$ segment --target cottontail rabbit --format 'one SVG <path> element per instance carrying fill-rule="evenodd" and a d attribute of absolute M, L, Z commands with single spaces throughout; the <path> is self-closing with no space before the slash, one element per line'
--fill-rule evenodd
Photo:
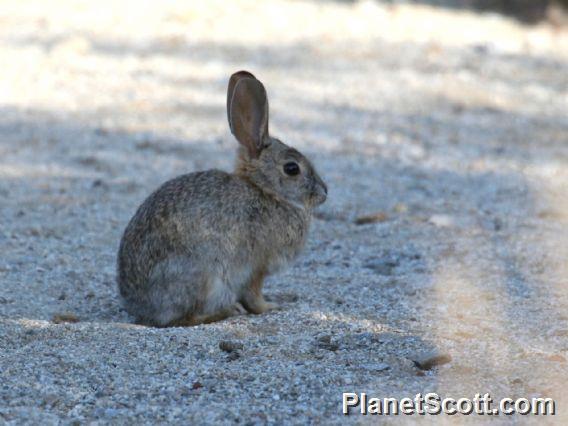
<path fill-rule="evenodd" d="M 286 264 L 298 255 L 306 240 L 312 209 L 326 200 L 327 188 L 311 164 L 301 153 L 268 135 L 268 102 L 264 85 L 249 72 L 241 71 L 232 75 L 229 81 L 227 97 L 227 110 L 230 129 L 240 144 L 236 169 L 232 174 L 217 170 L 202 171 L 183 175 L 166 182 L 143 202 L 127 226 L 121 241 L 118 256 L 118 285 L 126 309 L 139 323 L 156 326 L 186 326 L 222 320 L 237 312 L 238 302 L 249 312 L 259 314 L 277 306 L 265 301 L 261 292 L 264 278 Z"/>

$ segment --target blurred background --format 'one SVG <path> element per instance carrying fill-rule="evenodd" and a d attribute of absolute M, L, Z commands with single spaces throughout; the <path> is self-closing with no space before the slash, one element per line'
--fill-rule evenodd
<path fill-rule="evenodd" d="M 420 3 L 435 6 L 459 9 L 467 9 L 480 12 L 499 13 L 514 17 L 524 22 L 531 23 L 537 23 L 547 19 L 561 19 L 562 11 L 568 4 L 567 0 L 463 0 L 412 0 L 408 1 L 386 0 L 392 4 L 401 3 Z"/>
<path fill-rule="evenodd" d="M 223 393 L 202 392 L 213 419 L 225 419 L 227 404 L 245 416 L 268 408 L 275 388 L 287 389 L 278 404 L 305 418 L 337 414 L 337 391 L 341 386 L 391 397 L 433 390 L 456 398 L 490 390 L 495 397 L 543 395 L 562 398 L 568 376 L 568 243 L 568 31 L 565 0 L 263 1 L 0 0 L 0 319 L 10 338 L 5 338 L 8 370 L 0 396 L 18 406 L 32 405 L 46 396 L 28 370 L 34 364 L 61 400 L 42 409 L 57 416 L 92 416 L 96 402 L 78 401 L 79 395 L 92 395 L 91 379 L 127 394 L 136 387 L 149 395 L 165 386 L 177 387 L 177 371 L 190 365 L 205 369 L 192 344 L 213 345 L 209 375 L 222 377 L 224 387 L 243 395 L 243 374 L 261 378 L 245 390 L 264 403 L 228 404 Z M 296 301 L 272 316 L 238 318 L 200 329 L 156 332 L 124 326 L 131 320 L 121 309 L 115 289 L 115 253 L 125 225 L 143 199 L 162 182 L 181 173 L 212 168 L 233 169 L 236 143 L 228 130 L 225 108 L 226 86 L 231 73 L 246 68 L 264 82 L 269 95 L 271 133 L 311 156 L 330 189 L 329 201 L 318 210 L 306 252 L 291 269 L 267 282 L 267 293 Z M 124 365 L 122 381 L 111 379 L 100 350 L 113 335 L 122 360 L 144 369 L 168 355 L 142 343 L 174 336 L 191 333 L 191 344 L 176 361 L 168 359 L 158 384 Z M 235 333 L 249 343 L 270 336 L 270 344 L 259 344 L 255 363 L 226 363 L 215 355 L 217 338 Z M 419 374 L 409 355 L 427 347 L 451 354 L 452 361 L 438 370 Z M 305 367 L 302 395 L 322 401 L 316 413 L 293 400 L 290 376 L 300 370 Z M 86 338 L 77 345 L 75 334 L 50 322 L 54 313 L 72 312 Z M 314 336 L 326 332 L 341 350 L 320 352 L 311 364 Z M 44 345 L 73 364 L 64 370 L 40 360 Z M 105 407 L 130 420 L 130 407 L 107 399 Z M 21 353 L 34 338 L 29 329 L 46 331 L 34 352 Z M 388 366 L 379 373 L 363 369 L 371 357 Z M 154 400 L 157 416 L 171 400 Z M 384 346 L 362 335 L 387 336 Z M 89 356 L 89 378 L 76 365 L 86 365 L 83 356 Z M 125 353 L 126 341 L 138 356 Z"/>

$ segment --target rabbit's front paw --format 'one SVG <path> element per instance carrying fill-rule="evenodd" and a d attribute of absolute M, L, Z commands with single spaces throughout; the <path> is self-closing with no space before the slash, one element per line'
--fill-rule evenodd
<path fill-rule="evenodd" d="M 280 310 L 283 308 L 278 303 L 270 302 L 265 302 L 265 310 L 264 312 L 271 310 Z"/>
<path fill-rule="evenodd" d="M 246 296 L 241 302 L 244 308 L 249 312 L 255 314 L 261 314 L 266 312 L 270 310 L 275 310 L 280 308 L 278 304 L 272 302 L 268 302 L 260 295 L 253 295 L 249 294 L 247 298 Z"/>

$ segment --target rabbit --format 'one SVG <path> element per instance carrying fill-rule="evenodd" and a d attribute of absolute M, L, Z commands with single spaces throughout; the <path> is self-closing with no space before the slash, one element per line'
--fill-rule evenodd
<path fill-rule="evenodd" d="M 126 311 L 136 318 L 137 323 L 157 327 L 190 326 L 222 320 L 245 310 L 254 314 L 261 314 L 278 306 L 263 299 L 262 288 L 265 277 L 279 270 L 298 256 L 306 241 L 312 210 L 327 199 L 327 187 L 310 162 L 300 152 L 268 134 L 269 111 L 266 91 L 262 83 L 248 71 L 238 71 L 230 77 L 227 94 L 227 112 L 230 129 L 239 144 L 237 164 L 234 173 L 212 170 L 185 174 L 166 182 L 143 202 L 126 227 L 118 250 L 117 275 L 118 288 Z"/>

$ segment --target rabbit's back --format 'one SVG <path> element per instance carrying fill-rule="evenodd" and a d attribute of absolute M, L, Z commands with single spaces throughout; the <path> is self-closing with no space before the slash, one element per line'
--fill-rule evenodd
<path fill-rule="evenodd" d="M 218 238 L 233 238 L 239 235 L 235 228 L 241 222 L 237 216 L 228 219 L 223 213 L 226 204 L 240 204 L 247 199 L 250 191 L 246 184 L 228 173 L 215 170 L 182 175 L 165 183 L 147 198 L 138 209 L 126 228 L 120 244 L 118 260 L 118 276 L 120 288 L 142 284 L 150 275 L 152 268 L 167 257 L 188 254 L 203 256 L 207 245 L 214 244 Z M 235 212 L 241 210 L 236 207 Z"/>

